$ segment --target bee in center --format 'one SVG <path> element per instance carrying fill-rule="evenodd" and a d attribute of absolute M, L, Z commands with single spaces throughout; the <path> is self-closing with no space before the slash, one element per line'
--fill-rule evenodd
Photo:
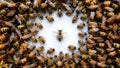
<path fill-rule="evenodd" d="M 57 38 L 60 42 L 63 38 L 63 31 L 62 30 L 58 30 L 57 34 Z"/>

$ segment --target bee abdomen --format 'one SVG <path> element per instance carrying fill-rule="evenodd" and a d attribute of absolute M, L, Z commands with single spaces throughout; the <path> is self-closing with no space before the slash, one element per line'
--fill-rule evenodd
<path fill-rule="evenodd" d="M 1 32 L 5 32 L 9 30 L 9 28 L 7 27 L 2 27 L 1 30 Z"/>

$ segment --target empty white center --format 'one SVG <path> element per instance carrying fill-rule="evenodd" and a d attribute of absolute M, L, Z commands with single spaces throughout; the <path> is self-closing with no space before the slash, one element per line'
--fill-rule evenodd
<path fill-rule="evenodd" d="M 62 17 L 58 17 L 57 14 L 57 12 L 55 12 L 51 15 L 54 19 L 54 22 L 50 23 L 52 22 L 47 21 L 45 17 L 43 18 L 45 19 L 41 20 L 38 18 L 34 21 L 37 22 L 41 22 L 42 26 L 43 24 L 43 29 L 38 31 L 40 32 L 36 35 L 39 36 L 43 36 L 45 38 L 46 42 L 45 44 L 38 43 L 35 45 L 39 46 L 43 45 L 45 48 L 45 52 L 44 50 L 45 54 L 49 48 L 55 48 L 55 50 L 54 54 L 56 54 L 56 55 L 61 51 L 65 53 L 70 53 L 69 48 L 68 50 L 68 46 L 72 44 L 73 45 L 75 45 L 78 49 L 79 44 L 78 43 L 78 39 L 79 41 L 80 37 L 78 37 L 78 33 L 82 31 L 82 30 L 78 30 L 77 27 L 77 26 L 79 23 L 83 23 L 82 22 L 78 16 L 78 21 L 74 23 L 72 23 L 72 19 L 75 14 L 73 14 L 70 16 L 65 15 L 65 14 L 64 12 Z M 57 33 L 60 28 L 63 32 L 63 38 L 60 42 L 57 38 Z M 84 28 L 83 31 L 87 32 L 85 31 L 87 31 L 86 29 L 88 28 Z M 47 15 L 48 14 L 44 15 L 47 16 Z"/>

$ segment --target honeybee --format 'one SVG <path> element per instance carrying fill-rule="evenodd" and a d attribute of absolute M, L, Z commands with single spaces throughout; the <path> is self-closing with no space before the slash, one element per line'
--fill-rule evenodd
<path fill-rule="evenodd" d="M 33 7 L 29 7 L 29 12 L 32 13 L 33 13 Z"/>
<path fill-rule="evenodd" d="M 48 54 L 52 54 L 55 50 L 54 48 L 49 48 L 47 51 Z"/>
<path fill-rule="evenodd" d="M 63 38 L 63 34 L 62 30 L 58 30 L 57 37 L 57 38 L 60 42 Z"/>
<path fill-rule="evenodd" d="M 43 67 L 39 65 L 38 67 L 37 65 L 37 68 L 41 68 Z"/>
<path fill-rule="evenodd" d="M 23 10 L 25 10 L 29 8 L 29 7 L 22 3 L 20 3 L 19 7 Z"/>
<path fill-rule="evenodd" d="M 38 0 L 37 2 L 36 0 L 33 4 L 33 8 L 37 9 L 39 6 Z"/>
<path fill-rule="evenodd" d="M 88 20 L 88 24 L 89 28 L 98 28 L 98 24 L 90 20 L 89 22 Z"/>
<path fill-rule="evenodd" d="M 114 16 L 114 12 L 108 12 L 107 16 L 110 17 Z"/>
<path fill-rule="evenodd" d="M 66 68 L 70 68 L 70 66 L 68 62 L 66 60 L 64 63 L 64 67 Z"/>
<path fill-rule="evenodd" d="M 47 7 L 47 3 L 41 3 L 41 6 L 39 6 L 43 9 Z"/>
<path fill-rule="evenodd" d="M 82 66 L 82 68 L 88 68 L 87 65 L 87 63 L 83 60 L 82 59 L 80 63 Z"/>
<path fill-rule="evenodd" d="M 69 50 L 73 51 L 77 49 L 76 48 L 74 45 L 70 45 L 68 46 Z"/>
<path fill-rule="evenodd" d="M 87 14 L 83 14 L 81 17 L 82 20 L 86 20 L 88 16 Z"/>
<path fill-rule="evenodd" d="M 12 22 L 14 21 L 5 21 L 5 25 L 8 26 L 13 26 Z"/>
<path fill-rule="evenodd" d="M 48 4 L 53 8 L 55 8 L 55 4 L 49 0 L 48 0 Z"/>
<path fill-rule="evenodd" d="M 75 9 L 77 14 L 84 8 L 83 3 L 84 2 L 79 2 L 76 8 Z"/>
<path fill-rule="evenodd" d="M 25 5 L 26 4 L 28 6 L 29 6 L 33 3 L 30 1 L 26 1 Z"/>
<path fill-rule="evenodd" d="M 15 50 L 16 49 L 12 48 L 7 52 L 10 54 L 14 54 Z"/>
<path fill-rule="evenodd" d="M 21 30 L 26 26 L 22 25 L 19 25 L 16 27 L 20 30 Z"/>
<path fill-rule="evenodd" d="M 47 65 L 50 66 L 51 66 L 53 62 L 52 59 L 53 58 L 48 58 L 47 61 Z"/>
<path fill-rule="evenodd" d="M 82 29 L 85 25 L 84 23 L 79 23 L 77 26 L 78 29 Z"/>
<path fill-rule="evenodd" d="M 29 65 L 24 65 L 23 68 L 28 68 L 32 66 Z"/>
<path fill-rule="evenodd" d="M 91 34 L 95 33 L 99 31 L 99 28 L 92 28 L 88 30 L 89 32 L 89 34 Z"/>
<path fill-rule="evenodd" d="M 37 15 L 40 19 L 43 19 L 43 14 L 40 12 L 38 12 Z"/>
<path fill-rule="evenodd" d="M 100 32 L 100 36 L 105 37 L 107 34 L 104 32 L 100 31 L 99 34 Z"/>
<path fill-rule="evenodd" d="M 79 47 L 78 50 L 80 53 L 85 53 L 86 51 L 83 47 Z"/>
<path fill-rule="evenodd" d="M 105 7 L 104 9 L 107 11 L 114 11 L 114 9 L 110 7 Z"/>
<path fill-rule="evenodd" d="M 24 34 L 28 34 L 29 33 L 28 29 L 24 29 L 23 32 Z"/>
<path fill-rule="evenodd" d="M 93 66 L 96 66 L 94 65 L 98 62 L 94 61 L 96 60 L 90 59 L 89 63 Z"/>
<path fill-rule="evenodd" d="M 99 55 L 98 54 L 97 60 L 99 61 L 103 61 L 104 60 L 103 56 Z"/>
<path fill-rule="evenodd" d="M 0 55 L 0 60 L 3 60 L 5 56 L 6 55 Z"/>
<path fill-rule="evenodd" d="M 116 64 L 120 67 L 120 63 L 118 62 L 120 62 L 120 58 L 116 58 L 115 60 Z"/>
<path fill-rule="evenodd" d="M 43 27 L 41 23 L 39 22 L 35 23 L 35 25 L 40 29 L 44 28 Z"/>
<path fill-rule="evenodd" d="M 47 61 L 48 56 L 46 55 L 48 54 L 43 54 L 43 56 L 42 56 L 44 61 Z"/>
<path fill-rule="evenodd" d="M 86 8 L 82 8 L 81 12 L 85 14 L 87 13 L 87 9 Z"/>
<path fill-rule="evenodd" d="M 113 43 L 113 46 L 116 48 L 120 48 L 120 44 L 118 43 Z"/>
<path fill-rule="evenodd" d="M 104 43 L 99 43 L 99 47 L 103 48 L 105 45 Z"/>
<path fill-rule="evenodd" d="M 79 58 L 79 55 L 77 53 L 73 53 L 72 56 L 72 58 L 77 59 Z"/>
<path fill-rule="evenodd" d="M 71 65 L 72 68 L 76 68 L 77 65 L 76 62 L 72 62 Z"/>
<path fill-rule="evenodd" d="M 70 15 L 74 12 L 72 11 L 74 10 L 70 9 L 66 11 L 66 15 Z"/>
<path fill-rule="evenodd" d="M 96 50 L 89 49 L 88 52 L 89 55 L 92 55 L 96 53 Z"/>
<path fill-rule="evenodd" d="M 115 10 L 116 9 L 118 8 L 118 4 L 113 3 L 112 6 Z"/>
<path fill-rule="evenodd" d="M 46 16 L 46 18 L 49 22 L 53 22 L 54 20 L 54 18 L 53 17 L 49 15 L 50 16 Z"/>
<path fill-rule="evenodd" d="M 50 7 L 47 8 L 49 14 L 52 14 L 53 13 L 53 9 Z"/>
<path fill-rule="evenodd" d="M 38 53 L 39 52 L 43 52 L 44 50 L 44 46 L 41 46 L 37 48 Z"/>
<path fill-rule="evenodd" d="M 102 25 L 101 23 L 100 28 L 104 30 L 108 30 L 108 29 L 103 23 Z"/>
<path fill-rule="evenodd" d="M 69 5 L 65 4 L 67 3 L 62 3 L 62 7 L 67 10 L 71 9 L 70 8 Z"/>
<path fill-rule="evenodd" d="M 27 43 L 21 43 L 20 48 L 25 48 L 29 45 Z"/>
<path fill-rule="evenodd" d="M 6 37 L 6 36 L 7 35 L 3 34 L 1 35 L 0 36 L 0 41 L 4 41 Z"/>
<path fill-rule="evenodd" d="M 4 44 L 0 44 L 0 49 L 4 49 L 6 46 Z"/>
<path fill-rule="evenodd" d="M 8 63 L 7 63 L 3 60 L 0 61 L 0 66 L 4 68 L 8 68 Z"/>
<path fill-rule="evenodd" d="M 95 12 L 90 12 L 90 16 L 89 16 L 91 20 L 94 20 L 95 14 Z"/>
<path fill-rule="evenodd" d="M 56 63 L 57 63 L 59 59 L 57 55 L 56 54 L 53 58 L 53 62 Z"/>
<path fill-rule="evenodd" d="M 117 31 L 119 26 L 117 24 L 113 24 L 113 31 Z"/>
<path fill-rule="evenodd" d="M 28 55 L 30 59 L 31 58 L 34 58 L 35 57 L 35 53 L 33 52 L 32 52 Z"/>
<path fill-rule="evenodd" d="M 22 24 L 22 21 L 25 21 L 25 17 L 24 19 L 23 15 L 19 14 L 17 15 L 15 15 L 15 17 L 19 24 Z"/>
<path fill-rule="evenodd" d="M 105 6 L 109 6 L 111 3 L 111 1 L 104 1 L 103 3 Z"/>
<path fill-rule="evenodd" d="M 36 35 L 38 32 L 38 30 L 34 29 L 32 29 L 30 30 L 31 34 Z"/>
<path fill-rule="evenodd" d="M 36 46 L 34 45 L 31 46 L 27 48 L 31 51 L 33 51 L 34 50 Z"/>
<path fill-rule="evenodd" d="M 87 42 L 91 44 L 94 44 L 95 42 L 95 41 L 89 38 L 87 38 Z"/>
<path fill-rule="evenodd" d="M 92 49 L 95 45 L 96 44 L 87 43 L 87 47 L 88 49 Z"/>
<path fill-rule="evenodd" d="M 96 17 L 98 18 L 102 18 L 102 13 L 100 11 L 96 11 Z"/>
<path fill-rule="evenodd" d="M 79 45 L 84 46 L 85 44 L 86 43 L 82 40 L 78 40 Z"/>
<path fill-rule="evenodd" d="M 107 66 L 103 63 L 101 62 L 100 61 L 99 63 L 98 61 L 97 66 L 103 68 Z"/>
<path fill-rule="evenodd" d="M 117 53 L 116 51 L 113 51 L 108 54 L 110 57 L 114 57 Z"/>
<path fill-rule="evenodd" d="M 9 27 L 2 27 L 0 30 L 2 32 L 7 32 L 9 29 Z"/>
<path fill-rule="evenodd" d="M 71 59 L 70 55 L 67 53 L 66 55 L 65 53 L 65 57 L 66 61 L 70 61 Z"/>
<path fill-rule="evenodd" d="M 63 66 L 63 62 L 61 61 L 59 61 L 56 63 L 58 67 L 62 67 Z"/>
<path fill-rule="evenodd" d="M 85 37 L 87 35 L 86 32 L 79 32 L 78 35 L 80 37 Z"/>
<path fill-rule="evenodd" d="M 37 40 L 35 36 L 31 36 L 31 41 L 33 42 L 37 42 Z"/>
<path fill-rule="evenodd" d="M 90 3 L 91 0 L 85 0 L 86 5 L 87 4 L 91 4 Z"/>
<path fill-rule="evenodd" d="M 61 52 L 59 52 L 59 59 L 62 60 L 63 60 L 64 56 L 64 54 L 61 50 Z"/>
<path fill-rule="evenodd" d="M 87 7 L 91 10 L 95 10 L 94 9 L 98 8 L 98 5 L 95 5 L 92 1 L 89 7 Z"/>
<path fill-rule="evenodd" d="M 3 8 L 0 12 L 0 13 L 4 15 L 4 13 L 5 15 L 7 11 L 4 9 Z"/>
<path fill-rule="evenodd" d="M 23 35 L 21 38 L 24 40 L 26 40 L 30 38 L 31 36 L 31 34 L 26 34 L 28 35 Z"/>
<path fill-rule="evenodd" d="M 102 42 L 103 41 L 102 37 L 94 37 L 94 39 L 93 37 L 94 41 L 98 42 Z"/>
<path fill-rule="evenodd" d="M 29 17 L 33 19 L 36 18 L 36 15 L 32 13 L 29 13 Z"/>
<path fill-rule="evenodd" d="M 57 13 L 60 18 L 62 15 L 62 10 L 60 9 L 58 9 Z"/>
<path fill-rule="evenodd" d="M 72 23 L 74 23 L 78 20 L 78 16 L 76 15 L 75 15 L 72 20 Z"/>
<path fill-rule="evenodd" d="M 33 25 L 33 23 L 28 21 L 27 20 L 26 24 L 28 27 L 32 27 Z"/>
<path fill-rule="evenodd" d="M 43 43 L 44 45 L 45 43 L 45 38 L 43 36 L 39 36 L 39 41 Z"/>
<path fill-rule="evenodd" d="M 84 54 L 81 55 L 83 56 L 81 56 L 83 60 L 84 60 L 88 59 L 88 55 Z"/>
<path fill-rule="evenodd" d="M 9 17 L 10 17 L 14 15 L 16 11 L 14 10 L 12 10 L 8 12 L 7 15 Z"/>
<path fill-rule="evenodd" d="M 27 58 L 22 58 L 20 61 L 20 63 L 24 64 L 25 63 L 28 61 Z"/>
<path fill-rule="evenodd" d="M 109 32 L 108 35 L 111 39 L 115 39 L 114 33 L 113 35 L 112 32 Z"/>
<path fill-rule="evenodd" d="M 6 6 L 7 5 L 7 1 L 2 0 L 1 3 L 1 5 Z"/>

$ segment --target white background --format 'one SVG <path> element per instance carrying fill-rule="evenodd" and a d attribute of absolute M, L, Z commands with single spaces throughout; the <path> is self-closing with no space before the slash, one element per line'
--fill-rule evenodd
<path fill-rule="evenodd" d="M 82 14 L 79 15 L 77 22 L 73 23 L 72 24 L 72 19 L 75 14 L 74 12 L 71 16 L 68 16 L 64 13 L 66 12 L 63 12 L 63 16 L 62 17 L 58 17 L 57 14 L 57 12 L 55 12 L 51 15 L 54 19 L 54 23 L 53 21 L 52 23 L 46 20 L 46 19 L 45 17 L 49 14 L 45 14 L 44 17 L 44 18 L 45 19 L 41 20 L 37 17 L 35 21 L 34 20 L 34 24 L 36 22 L 41 22 L 42 26 L 43 24 L 43 29 L 41 29 L 41 30 L 35 27 L 32 29 L 37 29 L 39 32 L 36 37 L 41 36 L 43 36 L 45 38 L 46 42 L 47 43 L 43 44 L 39 42 L 35 43 L 31 42 L 29 42 L 30 45 L 34 44 L 38 47 L 40 46 L 44 46 L 45 48 L 44 54 L 45 53 L 46 53 L 49 48 L 55 48 L 55 52 L 52 54 L 59 55 L 57 54 L 61 51 L 65 53 L 70 53 L 69 49 L 68 51 L 68 46 L 72 44 L 73 46 L 74 44 L 77 48 L 81 45 L 78 44 L 78 40 L 81 39 L 85 41 L 85 38 L 80 38 L 78 35 L 78 33 L 82 31 L 87 32 L 88 30 L 87 31 L 87 26 L 86 22 L 81 20 L 80 17 Z M 57 33 L 58 29 L 62 29 L 63 31 L 63 40 L 61 41 L 57 41 L 59 40 L 55 37 L 57 37 Z M 85 23 L 85 27 L 81 30 L 77 29 L 77 25 L 80 23 Z"/>

